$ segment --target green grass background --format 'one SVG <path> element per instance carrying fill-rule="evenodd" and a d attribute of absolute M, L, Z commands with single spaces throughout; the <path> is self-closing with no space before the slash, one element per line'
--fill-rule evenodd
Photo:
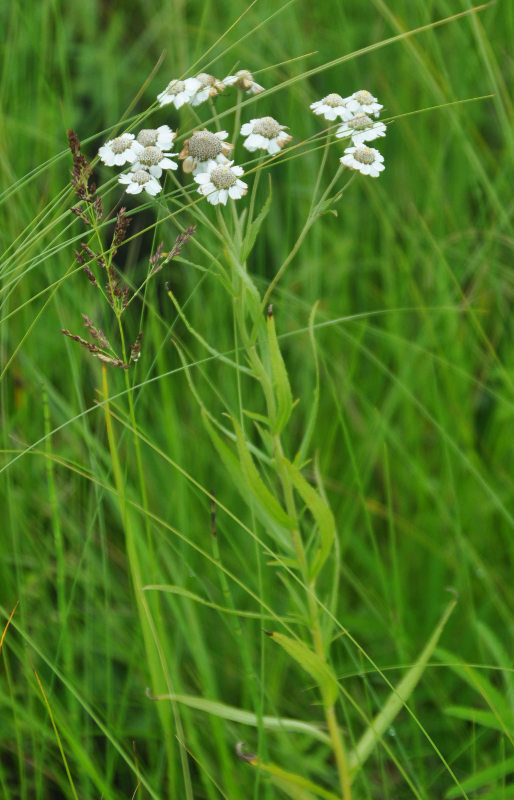
<path fill-rule="evenodd" d="M 190 245 L 185 254 L 197 267 L 175 262 L 155 278 L 148 291 L 142 358 L 131 372 L 151 518 L 130 507 L 142 583 L 162 583 L 188 590 L 219 606 L 262 613 L 258 598 L 277 615 L 271 620 L 228 615 L 177 594 L 147 595 L 156 627 L 149 660 L 132 588 L 102 410 L 97 405 L 101 366 L 58 332 L 64 327 L 81 334 L 81 311 L 115 337 L 111 318 L 74 264 L 73 251 L 85 234 L 69 213 L 67 127 L 76 129 L 90 158 L 145 84 L 162 53 L 162 62 L 129 113 L 142 113 L 170 79 L 186 73 L 198 59 L 221 79 L 237 66 L 250 68 L 267 89 L 297 77 L 289 86 L 243 111 L 243 119 L 269 113 L 288 126 L 297 143 L 324 127 L 307 106 L 332 90 L 344 95 L 366 87 L 384 104 L 383 118 L 395 118 L 380 145 L 387 168 L 378 181 L 356 177 L 336 209 L 313 227 L 272 298 L 297 407 L 286 437 L 293 450 L 306 427 L 316 375 L 306 330 L 311 307 L 319 300 L 316 331 L 322 388 L 308 477 L 317 463 L 339 527 L 339 589 L 332 606 L 341 623 L 394 684 L 417 657 L 455 589 L 460 599 L 422 681 L 386 736 L 389 752 L 379 746 L 355 784 L 355 798 L 513 797 L 514 786 L 513 573 L 514 542 L 512 416 L 514 404 L 512 175 L 514 151 L 512 103 L 514 7 L 506 0 L 447 24 L 360 54 L 358 50 L 472 7 L 466 2 L 390 0 L 295 1 L 271 19 L 277 5 L 259 0 L 221 42 L 220 37 L 248 6 L 238 0 L 61 3 L 3 3 L 0 138 L 2 272 L 1 385 L 2 431 L 0 601 L 4 624 L 16 601 L 20 603 L 3 642 L 0 669 L 0 795 L 8 800 L 74 796 L 34 669 L 45 689 L 78 798 L 130 798 L 137 789 L 136 764 L 148 783 L 137 790 L 137 798 L 272 798 L 280 794 L 265 776 L 235 758 L 235 743 L 241 740 L 264 757 L 336 791 L 327 749 L 303 734 L 259 730 L 145 696 L 174 690 L 257 712 L 314 721 L 322 718 L 309 678 L 273 649 L 262 631 L 290 615 L 290 585 L 237 519 L 266 539 L 235 491 L 208 439 L 171 337 L 182 343 L 203 402 L 217 416 L 241 408 L 233 371 L 205 351 L 179 321 L 163 287 L 168 280 L 191 322 L 220 354 L 234 349 L 231 307 L 209 272 L 209 261 Z M 272 170 L 273 203 L 249 267 L 264 290 L 301 230 L 320 163 L 321 152 L 310 148 Z M 379 710 L 390 690 L 361 652 L 343 635 L 332 648 L 344 690 L 369 718 Z M 153 235 L 154 210 L 138 213 L 120 258 L 128 282 L 141 282 L 153 243 L 172 244 L 177 230 L 167 221 Z M 142 503 L 129 430 L 118 422 L 118 441 L 128 500 Z M 235 577 L 226 595 L 212 551 L 210 490 L 234 516 L 217 511 L 220 560 Z M 190 130 L 195 120 L 169 106 L 155 113 L 151 122 Z M 347 701 L 343 718 L 349 743 L 365 728 L 361 717 Z M 111 395 L 124 390 L 122 371 L 108 374 Z M 488 767 L 491 777 L 477 780 L 479 793 L 466 781 Z M 242 405 L 259 410 L 249 385 Z M 330 69 L 322 65 L 355 51 L 355 56 Z M 114 408 L 126 420 L 126 396 L 120 396 Z M 135 339 L 140 309 L 134 306 L 130 322 Z M 100 185 L 115 173 L 97 167 Z M 217 108 L 230 109 L 230 99 L 221 97 Z M 200 228 L 195 236 L 208 245 L 208 235 Z M 489 99 L 453 104 L 488 94 Z"/>

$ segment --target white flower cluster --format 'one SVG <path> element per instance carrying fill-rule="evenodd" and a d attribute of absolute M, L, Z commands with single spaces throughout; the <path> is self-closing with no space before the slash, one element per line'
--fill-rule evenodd
<path fill-rule="evenodd" d="M 364 144 L 386 135 L 386 127 L 384 123 L 375 121 L 370 116 L 378 117 L 383 107 L 368 90 L 360 90 L 345 98 L 337 94 L 331 94 L 319 101 L 313 103 L 309 106 L 315 114 L 324 116 L 328 121 L 334 121 L 338 116 L 343 123 L 336 131 L 336 138 L 351 138 L 352 146 L 346 148 L 343 155 L 340 159 L 340 163 L 350 169 L 359 171 L 366 176 L 377 177 L 385 168 L 383 162 L 385 158 L 375 149 Z"/>
<path fill-rule="evenodd" d="M 156 129 L 143 129 L 136 135 L 127 133 L 108 141 L 100 148 L 98 153 L 101 160 L 108 166 L 121 166 L 127 163 L 131 164 L 131 171 L 120 176 L 119 182 L 127 185 L 126 190 L 128 194 L 138 194 L 144 189 L 147 193 L 154 196 L 163 189 L 158 180 L 164 170 L 177 170 L 178 164 L 170 158 L 178 154 L 169 152 L 176 135 L 167 125 L 163 125 Z"/>
<path fill-rule="evenodd" d="M 179 154 L 168 152 L 177 134 L 172 132 L 168 126 L 164 125 L 158 128 L 141 130 L 137 135 L 126 133 L 105 143 L 99 150 L 100 159 L 109 166 L 131 165 L 130 172 L 119 177 L 119 182 L 126 185 L 127 193 L 136 194 L 143 190 L 154 196 L 162 190 L 159 180 L 164 170 L 177 169 L 177 164 L 170 157 L 176 155 L 182 162 L 184 174 L 192 174 L 200 192 L 212 204 L 226 204 L 229 198 L 239 199 L 247 193 L 247 184 L 240 180 L 243 170 L 230 158 L 234 145 L 226 141 L 229 135 L 227 131 L 211 132 L 205 129 L 196 131 L 185 141 Z M 263 92 L 264 88 L 255 81 L 251 72 L 244 69 L 226 77 L 221 81 L 206 73 L 199 73 L 195 78 L 173 79 L 157 97 L 160 107 L 171 104 L 177 109 L 188 104 L 195 107 L 214 97 L 229 87 L 235 87 L 240 91 L 253 95 Z M 286 127 L 270 116 L 252 119 L 241 126 L 240 132 L 245 138 L 243 145 L 250 152 L 262 150 L 274 156 L 293 138 L 286 132 Z"/>

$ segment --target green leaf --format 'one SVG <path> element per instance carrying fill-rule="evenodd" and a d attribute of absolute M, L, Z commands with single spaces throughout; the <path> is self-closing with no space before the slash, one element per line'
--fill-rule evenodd
<path fill-rule="evenodd" d="M 291 541 L 288 532 L 294 524 L 286 514 L 273 496 L 266 488 L 259 477 L 249 451 L 245 449 L 245 470 L 231 448 L 225 444 L 208 418 L 206 411 L 201 411 L 204 424 L 211 440 L 242 498 L 248 503 L 249 498 L 253 501 L 256 514 L 268 532 L 273 535 L 285 549 L 291 550 Z M 253 466 L 253 472 L 250 480 L 247 473 L 252 471 Z M 243 445 L 238 444 L 238 449 L 243 450 Z M 259 481 L 262 486 L 257 485 Z"/>
<path fill-rule="evenodd" d="M 267 314 L 267 327 L 269 351 L 272 380 L 272 386 L 276 401 L 276 417 L 272 422 L 273 431 L 276 435 L 281 432 L 289 420 L 294 405 L 287 370 L 281 354 L 276 334 L 274 318 L 271 304 Z"/>
<path fill-rule="evenodd" d="M 232 418 L 232 423 L 234 427 L 239 458 L 241 474 L 247 489 L 251 494 L 258 508 L 260 508 L 268 514 L 280 525 L 289 530 L 296 528 L 296 522 L 289 517 L 275 497 L 266 486 L 260 476 L 254 463 L 245 439 L 242 429 L 236 419 Z"/>
<path fill-rule="evenodd" d="M 459 786 L 453 787 L 446 792 L 445 797 L 449 800 L 456 797 L 462 797 L 463 792 L 470 792 L 475 791 L 490 784 L 501 780 L 507 775 L 514 772 L 514 756 L 495 764 L 476 773 L 468 779 L 459 782 Z M 503 794 L 499 797 L 510 797 L 514 796 L 512 792 L 506 785 L 502 787 Z M 480 795 L 480 800 L 490 795 Z"/>
<path fill-rule="evenodd" d="M 320 688 L 325 702 L 331 705 L 335 704 L 338 694 L 338 682 L 336 676 L 327 662 L 323 660 L 305 644 L 299 640 L 293 639 L 282 634 L 273 632 L 269 634 L 271 638 L 281 646 L 314 680 Z"/>
<path fill-rule="evenodd" d="M 512 713 L 505 701 L 504 694 L 496 689 L 482 672 L 470 666 L 451 653 L 439 648 L 436 655 L 442 660 L 471 687 L 476 691 L 487 705 L 497 721 L 499 728 L 506 736 L 514 747 L 514 737 L 512 731 Z"/>
<path fill-rule="evenodd" d="M 240 256 L 243 263 L 245 262 L 253 248 L 259 231 L 270 209 L 272 197 L 271 178 L 269 180 L 269 192 L 268 197 L 263 207 L 258 215 L 248 226 L 242 247 Z"/>
<path fill-rule="evenodd" d="M 457 601 L 453 600 L 445 610 L 437 627 L 417 660 L 392 692 L 379 713 L 371 723 L 366 731 L 348 757 L 348 764 L 351 771 L 361 768 L 393 721 L 404 706 L 418 683 L 435 648 L 448 619 L 453 611 Z"/>
<path fill-rule="evenodd" d="M 243 760 L 247 763 L 257 768 L 261 771 L 269 774 L 273 783 L 279 787 L 295 800 L 309 800 L 309 792 L 325 800 L 340 800 L 340 796 L 333 793 L 301 775 L 288 771 L 277 765 L 272 763 L 264 763 L 255 756 L 251 757 L 249 756 Z"/>
<path fill-rule="evenodd" d="M 299 469 L 284 458 L 283 463 L 287 470 L 293 484 L 318 525 L 320 544 L 309 571 L 311 580 L 318 575 L 331 551 L 336 534 L 336 525 L 334 517 L 328 504 L 318 491 L 304 478 Z"/>
<path fill-rule="evenodd" d="M 314 334 L 314 320 L 318 305 L 318 300 L 313 307 L 309 319 L 309 336 L 311 343 L 315 367 L 316 378 L 312 401 L 301 444 L 299 449 L 294 459 L 294 464 L 301 468 L 306 458 L 314 430 L 315 423 L 317 418 L 319 404 L 320 384 L 319 361 L 317 351 L 317 346 Z"/>
<path fill-rule="evenodd" d="M 330 738 L 326 733 L 314 724 L 310 724 L 301 720 L 282 718 L 274 716 L 264 716 L 260 718 L 254 713 L 198 696 L 175 694 L 157 695 L 157 700 L 170 700 L 205 713 L 240 724 L 255 727 L 263 726 L 266 730 L 277 730 L 301 733 L 309 735 L 325 743 L 330 743 Z"/>
<path fill-rule="evenodd" d="M 508 719 L 500 721 L 496 715 L 492 712 L 472 707 L 462 706 L 450 706 L 444 709 L 445 713 L 451 716 L 479 725 L 499 731 L 505 732 L 505 723 L 509 721 Z M 509 733 L 514 734 L 514 718 L 510 714 L 510 718 Z"/>

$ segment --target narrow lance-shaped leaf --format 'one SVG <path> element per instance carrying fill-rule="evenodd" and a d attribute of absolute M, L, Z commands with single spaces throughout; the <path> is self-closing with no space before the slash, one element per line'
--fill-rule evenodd
<path fill-rule="evenodd" d="M 315 578 L 319 573 L 331 551 L 336 533 L 336 526 L 334 517 L 328 504 L 316 489 L 304 478 L 299 469 L 284 458 L 283 463 L 287 469 L 292 482 L 302 499 L 314 518 L 319 528 L 319 548 L 316 553 L 309 571 L 311 580 Z"/>
<path fill-rule="evenodd" d="M 328 800 L 341 800 L 339 796 L 319 785 L 301 775 L 288 771 L 273 763 L 266 763 L 262 761 L 254 754 L 245 754 L 239 757 L 246 763 L 259 768 L 259 771 L 269 774 L 272 783 L 279 787 L 288 794 L 291 798 L 308 798 L 312 795 Z"/>
<path fill-rule="evenodd" d="M 453 600 L 446 609 L 437 627 L 417 660 L 397 686 L 392 692 L 379 713 L 374 719 L 348 758 L 349 769 L 359 769 L 371 754 L 385 732 L 390 726 L 397 715 L 405 705 L 408 699 L 421 677 L 431 655 L 434 650 L 447 621 L 454 609 L 457 601 Z"/>
<path fill-rule="evenodd" d="M 255 512 L 270 534 L 274 536 L 284 548 L 291 549 L 290 537 L 287 532 L 291 527 L 291 521 L 273 496 L 268 492 L 274 504 L 265 502 L 266 498 L 261 494 L 256 494 L 253 487 L 249 485 L 248 478 L 239 460 L 231 449 L 220 437 L 204 411 L 202 416 L 206 429 L 213 444 L 241 496 L 247 503 L 250 498 L 254 503 Z M 248 451 L 246 457 L 251 461 L 254 471 L 256 469 Z M 264 490 L 268 491 L 264 485 Z"/>
<path fill-rule="evenodd" d="M 235 430 L 237 447 L 242 475 L 245 482 L 256 504 L 267 512 L 276 522 L 290 530 L 296 526 L 295 522 L 284 510 L 276 498 L 266 486 L 260 476 L 254 463 L 248 447 L 241 427 L 237 421 L 232 418 L 232 422 Z"/>
<path fill-rule="evenodd" d="M 318 358 L 316 341 L 314 335 L 314 320 L 318 304 L 318 300 L 313 307 L 309 319 L 309 335 L 314 359 L 316 380 L 310 409 L 300 447 L 294 459 L 294 464 L 301 468 L 304 461 L 305 461 L 312 437 L 319 407 L 320 381 L 319 362 Z"/>
<path fill-rule="evenodd" d="M 503 783 L 506 775 L 514 773 L 514 757 L 509 758 L 499 761 L 493 765 L 473 774 L 470 778 L 459 782 L 458 786 L 452 787 L 446 792 L 445 797 L 449 800 L 453 798 L 461 798 L 464 792 L 474 792 L 486 787 L 490 788 L 492 784 L 497 784 L 501 781 Z M 480 799 L 487 800 L 487 797 L 505 798 L 513 796 L 512 788 L 512 784 L 509 786 L 503 786 L 502 792 L 498 794 L 480 794 Z"/>
<path fill-rule="evenodd" d="M 321 689 L 325 702 L 332 705 L 336 701 L 338 694 L 338 684 L 336 676 L 326 661 L 325 661 L 301 641 L 288 637 L 280 633 L 273 632 L 268 634 L 278 644 L 310 675 Z"/>
<path fill-rule="evenodd" d="M 276 400 L 276 418 L 271 420 L 272 424 L 273 432 L 277 434 L 281 432 L 289 420 L 292 410 L 294 404 L 288 374 L 280 350 L 276 334 L 273 310 L 272 306 L 270 305 L 267 312 L 267 326 L 269 353 L 272 378 L 272 385 Z"/>
<path fill-rule="evenodd" d="M 270 209 L 272 197 L 271 182 L 271 178 L 269 181 L 269 193 L 266 202 L 256 218 L 248 224 L 247 230 L 241 250 L 241 259 L 244 263 L 253 248 L 259 231 Z"/>
<path fill-rule="evenodd" d="M 193 695 L 171 694 L 163 694 L 156 697 L 148 696 L 156 700 L 170 700 L 205 713 L 243 725 L 254 727 L 262 726 L 268 730 L 279 730 L 307 734 L 325 743 L 330 743 L 330 738 L 326 733 L 315 725 L 299 720 L 266 715 L 259 717 L 254 713 L 216 701 Z"/>

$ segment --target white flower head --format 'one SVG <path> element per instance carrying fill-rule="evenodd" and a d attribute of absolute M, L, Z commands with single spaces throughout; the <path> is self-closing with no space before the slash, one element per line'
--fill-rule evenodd
<path fill-rule="evenodd" d="M 345 99 L 338 94 L 333 93 L 320 100 L 311 104 L 310 107 L 316 115 L 323 115 L 326 120 L 333 121 L 339 116 L 342 121 L 350 120 L 354 113 L 348 108 L 347 108 Z"/>
<path fill-rule="evenodd" d="M 376 149 L 368 147 L 364 145 L 350 147 L 345 149 L 345 154 L 340 160 L 341 164 L 352 170 L 359 170 L 362 174 L 374 177 L 378 177 L 381 171 L 385 169 L 383 162 L 384 158 Z"/>
<path fill-rule="evenodd" d="M 202 88 L 202 84 L 195 78 L 187 78 L 184 80 L 172 80 L 168 85 L 164 91 L 157 95 L 160 107 L 172 103 L 177 110 L 186 103 L 190 103 L 197 91 Z"/>
<path fill-rule="evenodd" d="M 163 125 L 156 129 L 143 129 L 137 134 L 136 141 L 144 147 L 157 146 L 163 151 L 169 150 L 177 134 L 170 129 L 168 125 Z"/>
<path fill-rule="evenodd" d="M 175 153 L 166 153 L 156 146 L 143 147 L 139 153 L 136 161 L 133 166 L 133 170 L 147 170 L 150 174 L 156 178 L 160 178 L 163 170 L 176 170 L 179 165 L 168 157 L 178 155 Z"/>
<path fill-rule="evenodd" d="M 235 75 L 229 76 L 223 79 L 223 84 L 226 86 L 235 86 L 249 94 L 257 94 L 264 91 L 264 87 L 255 82 L 252 73 L 248 70 L 243 69 L 236 72 Z"/>
<path fill-rule="evenodd" d="M 286 126 L 280 125 L 273 117 L 264 117 L 257 119 L 253 119 L 248 123 L 243 124 L 240 131 L 241 135 L 249 137 L 244 140 L 243 146 L 251 152 L 262 149 L 273 155 L 279 152 L 292 138 L 289 134 L 285 133 Z"/>
<path fill-rule="evenodd" d="M 359 90 L 343 100 L 346 106 L 346 108 L 354 114 L 360 112 L 367 114 L 372 114 L 376 117 L 378 117 L 383 106 L 377 102 L 377 98 L 372 95 L 368 90 Z"/>
<path fill-rule="evenodd" d="M 143 148 L 135 139 L 134 134 L 129 133 L 125 133 L 120 136 L 108 141 L 99 149 L 98 154 L 101 160 L 108 166 L 120 166 L 126 163 L 134 163 L 139 153 Z"/>
<path fill-rule="evenodd" d="M 160 192 L 162 188 L 158 180 L 146 170 L 140 169 L 121 175 L 118 182 L 122 184 L 127 184 L 126 192 L 130 194 L 139 194 L 143 189 L 150 195 L 154 196 Z"/>
<path fill-rule="evenodd" d="M 337 129 L 336 137 L 341 138 L 346 138 L 351 136 L 353 144 L 358 146 L 364 143 L 386 135 L 386 125 L 381 122 L 377 122 L 373 120 L 366 114 L 362 112 L 358 112 L 357 114 Z"/>
<path fill-rule="evenodd" d="M 220 203 L 226 205 L 228 198 L 239 199 L 247 193 L 248 188 L 246 183 L 242 182 L 239 178 L 243 173 L 243 169 L 238 166 L 233 166 L 233 162 L 229 162 L 223 166 L 211 161 L 207 171 L 197 175 L 194 179 L 199 185 L 198 192 L 206 197 L 209 203 L 216 205 Z"/>
<path fill-rule="evenodd" d="M 227 131 L 220 131 L 213 134 L 205 129 L 201 131 L 195 131 L 191 137 L 184 142 L 184 146 L 179 155 L 179 159 L 183 161 L 183 169 L 185 173 L 193 173 L 194 175 L 206 171 L 211 161 L 220 164 L 226 164 L 230 162 L 227 156 L 232 152 L 233 144 L 222 141 L 228 137 Z"/>
<path fill-rule="evenodd" d="M 198 83 L 198 87 L 192 97 L 189 101 L 192 106 L 196 106 L 215 96 L 225 90 L 225 84 L 208 73 L 199 73 L 194 80 Z"/>

